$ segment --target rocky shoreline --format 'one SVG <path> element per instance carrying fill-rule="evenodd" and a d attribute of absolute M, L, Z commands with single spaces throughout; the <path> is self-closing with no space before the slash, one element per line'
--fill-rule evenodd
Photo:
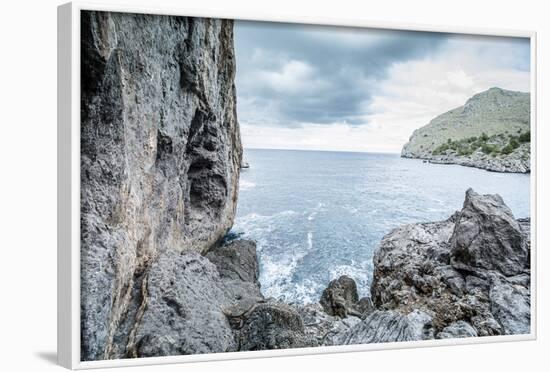
<path fill-rule="evenodd" d="M 487 154 L 480 150 L 468 155 L 460 155 L 452 150 L 444 154 L 434 155 L 433 154 L 413 155 L 403 150 L 401 157 L 405 158 L 420 159 L 435 164 L 452 164 L 481 169 L 494 172 L 511 173 L 530 173 L 530 158 L 529 153 L 530 151 L 529 144 L 522 144 L 519 148 L 514 150 L 511 154 L 505 156 L 501 155 L 495 156 Z"/>
<path fill-rule="evenodd" d="M 392 231 L 384 237 L 374 256 L 374 274 L 370 298 L 358 298 L 355 280 L 345 275 L 329 283 L 318 304 L 298 305 L 284 303 L 261 295 L 255 242 L 237 240 L 210 250 L 207 254 L 166 252 L 151 269 L 148 280 L 148 301 L 136 336 L 133 356 L 143 357 L 152 356 L 309 347 L 516 334 L 530 333 L 530 277 L 529 260 L 530 244 L 529 219 L 516 220 L 499 195 L 480 195 L 468 189 L 463 209 L 444 221 L 406 225 Z"/>
<path fill-rule="evenodd" d="M 402 148 L 401 156 L 405 158 L 415 158 L 438 164 L 454 164 L 482 169 L 496 172 L 519 173 L 530 173 L 530 94 L 493 87 L 472 97 L 462 106 L 437 116 L 426 125 L 415 130 L 410 137 L 408 142 Z"/>
<path fill-rule="evenodd" d="M 446 221 L 403 226 L 389 233 L 382 241 L 374 258 L 375 269 L 370 298 L 359 298 L 353 278 L 343 276 L 329 283 L 318 304 L 300 306 L 265 297 L 261 292 L 255 243 L 243 240 L 228 242 L 224 239 L 235 218 L 242 161 L 242 147 L 236 111 L 235 64 L 232 22 L 227 20 L 82 11 L 81 177 L 80 312 L 82 361 L 112 359 L 415 340 L 437 338 L 529 333 L 530 311 L 529 220 L 515 220 L 510 210 L 498 196 L 482 196 L 468 190 L 463 209 Z"/>

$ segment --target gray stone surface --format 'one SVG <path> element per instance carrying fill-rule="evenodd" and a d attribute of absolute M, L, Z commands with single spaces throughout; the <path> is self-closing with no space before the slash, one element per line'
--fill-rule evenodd
<path fill-rule="evenodd" d="M 445 221 L 407 225 L 396 229 L 384 237 L 374 256 L 374 272 L 371 292 L 375 307 L 380 310 L 393 310 L 408 316 L 420 310 L 432 318 L 431 322 L 422 334 L 440 337 L 462 337 L 462 330 L 467 337 L 475 334 L 465 330 L 464 322 L 480 336 L 529 333 L 530 327 L 529 220 L 515 220 L 509 209 L 498 195 L 478 195 L 472 190 L 467 190 L 463 209 Z"/>
<path fill-rule="evenodd" d="M 464 321 L 457 321 L 444 328 L 441 332 L 436 335 L 438 339 L 458 338 L 473 337 L 477 337 L 478 335 L 476 330 L 468 323 Z"/>
<path fill-rule="evenodd" d="M 303 322 L 297 310 L 287 304 L 276 302 L 271 302 L 267 303 L 260 303 L 253 308 L 246 317 L 244 324 L 239 333 L 239 350 L 244 351 L 274 349 L 297 348 L 302 347 L 315 346 L 315 341 L 306 335 Z"/>
<path fill-rule="evenodd" d="M 222 309 L 231 305 L 231 300 L 225 291 L 224 284 L 214 265 L 202 256 L 196 253 L 183 254 L 170 250 L 162 254 L 148 271 L 146 288 L 144 292 L 143 313 L 138 315 L 128 346 L 128 356 L 141 357 L 209 353 L 214 352 L 237 351 L 237 344 L 233 331 Z"/>
<path fill-rule="evenodd" d="M 122 357 L 128 353 L 122 345 L 127 341 L 141 302 L 142 286 L 152 263 L 165 251 L 203 252 L 219 241 L 231 226 L 235 215 L 242 150 L 236 114 L 234 76 L 233 25 L 231 21 L 209 19 L 82 11 L 81 146 L 81 300 L 82 360 L 91 360 Z"/>
<path fill-rule="evenodd" d="M 469 189 L 466 194 L 466 198 L 462 209 L 459 215 L 450 241 L 451 247 L 451 264 L 457 268 L 478 268 L 490 270 L 497 270 L 507 276 L 523 273 L 529 264 L 529 252 L 520 227 L 510 210 L 499 195 L 480 195 Z"/>
<path fill-rule="evenodd" d="M 327 314 L 344 318 L 350 315 L 360 315 L 356 309 L 356 305 L 359 300 L 356 283 L 353 279 L 346 275 L 342 275 L 337 279 L 331 281 L 328 286 L 323 292 L 320 301 L 320 303 Z"/>
<path fill-rule="evenodd" d="M 317 345 L 322 346 L 338 345 L 338 337 L 344 332 L 354 326 L 362 320 L 358 317 L 354 316 L 343 318 L 328 315 L 323 309 L 320 304 L 310 304 L 303 306 L 298 306 L 297 309 L 303 321 L 305 334 Z"/>
<path fill-rule="evenodd" d="M 354 326 L 339 335 L 336 339 L 336 344 L 346 345 L 353 344 L 360 344 L 407 341 L 419 340 L 418 334 L 407 317 L 394 311 L 382 311 L 376 310 L 369 315 L 363 320 Z"/>
<path fill-rule="evenodd" d="M 495 318 L 502 326 L 504 334 L 528 334 L 530 331 L 530 314 L 531 310 L 530 301 L 529 286 L 525 286 L 511 283 L 510 280 L 497 280 L 490 290 L 490 296 L 491 310 Z"/>

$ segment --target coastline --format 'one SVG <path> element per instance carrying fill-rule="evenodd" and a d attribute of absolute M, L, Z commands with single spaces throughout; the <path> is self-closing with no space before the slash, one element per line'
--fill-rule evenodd
<path fill-rule="evenodd" d="M 164 332 L 171 336 L 159 335 L 159 328 L 151 328 L 150 333 L 143 335 L 135 352 L 138 357 L 180 354 L 182 345 L 198 345 L 185 352 L 223 352 L 356 344 L 530 333 L 529 219 L 515 220 L 510 210 L 498 195 L 480 195 L 468 189 L 462 210 L 443 221 L 405 225 L 391 231 L 381 241 L 373 260 L 375 269 L 370 297 L 359 298 L 354 278 L 344 275 L 328 283 L 318 303 L 303 305 L 285 303 L 263 295 L 259 281 L 259 271 L 255 242 L 237 239 L 213 248 L 202 256 L 195 253 L 179 254 L 172 252 L 163 261 L 170 262 L 177 270 L 154 270 L 148 275 L 161 278 L 148 285 L 150 294 L 156 291 L 181 294 L 170 298 L 166 304 L 150 311 L 146 319 L 153 319 L 164 314 Z M 179 324 L 177 329 L 166 328 L 166 324 Z M 156 282 L 164 285 L 155 289 Z"/>
<path fill-rule="evenodd" d="M 409 154 L 401 154 L 402 158 L 423 160 L 429 163 L 446 165 L 451 164 L 475 168 L 482 169 L 488 171 L 500 173 L 522 173 L 526 174 L 530 173 L 530 159 L 522 159 L 514 157 L 507 157 L 503 158 L 493 157 L 481 153 L 477 153 L 472 156 L 458 156 L 454 154 L 436 155 L 422 155 L 416 156 Z"/>

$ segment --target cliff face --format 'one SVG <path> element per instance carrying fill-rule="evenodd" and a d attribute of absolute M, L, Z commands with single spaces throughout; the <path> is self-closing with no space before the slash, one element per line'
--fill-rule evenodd
<path fill-rule="evenodd" d="M 81 39 L 82 54 L 81 97 L 81 322 L 82 360 L 89 360 L 129 356 L 135 349 L 142 319 L 147 319 L 147 297 L 157 292 L 147 282 L 154 277 L 157 283 L 163 254 L 204 253 L 218 241 L 232 225 L 235 213 L 242 149 L 235 107 L 235 61 L 233 47 L 233 26 L 232 21 L 190 18 L 82 11 Z"/>
<path fill-rule="evenodd" d="M 467 101 L 465 105 L 452 110 L 433 119 L 429 124 L 414 131 L 408 142 L 402 149 L 401 157 L 425 159 L 435 163 L 448 164 L 456 164 L 501 172 L 510 172 L 525 173 L 530 171 L 530 94 L 526 93 L 509 91 L 498 88 L 492 88 L 474 96 Z"/>

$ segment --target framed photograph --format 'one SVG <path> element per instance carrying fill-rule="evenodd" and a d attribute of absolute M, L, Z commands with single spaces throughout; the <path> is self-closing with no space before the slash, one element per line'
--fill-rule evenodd
<path fill-rule="evenodd" d="M 253 15 L 72 3 L 58 7 L 58 357 L 61 365 L 74 369 L 373 350 L 474 343 L 530 340 L 536 338 L 536 133 L 535 110 L 536 37 L 534 32 L 470 29 L 303 18 L 282 19 Z"/>

